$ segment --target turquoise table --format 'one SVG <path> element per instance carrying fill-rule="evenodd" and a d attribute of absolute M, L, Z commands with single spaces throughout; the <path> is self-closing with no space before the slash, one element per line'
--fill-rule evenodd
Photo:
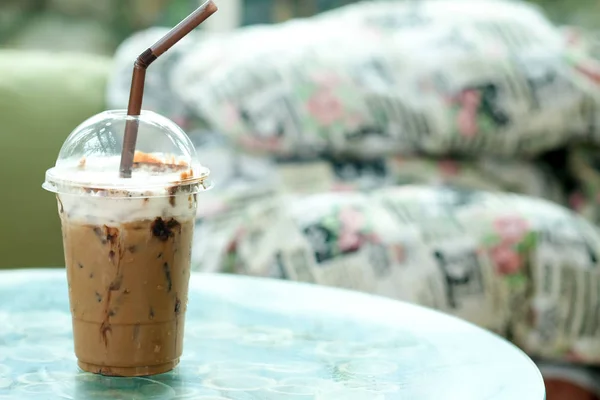
<path fill-rule="evenodd" d="M 543 400 L 545 395 L 542 377 L 533 362 L 519 350 L 503 340 L 471 325 L 429 310 L 390 300 L 342 290 L 285 282 L 230 276 L 194 274 L 191 281 L 184 354 L 179 367 L 171 373 L 145 378 L 108 378 L 80 372 L 76 366 L 73 350 L 65 270 L 0 271 L 0 399 L 87 399 L 131 400 L 144 399 L 264 400 L 281 399 L 324 400 L 450 399 L 463 400 Z"/>

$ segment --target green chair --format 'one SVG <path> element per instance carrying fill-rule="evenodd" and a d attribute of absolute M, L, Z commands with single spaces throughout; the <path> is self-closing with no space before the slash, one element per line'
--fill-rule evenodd
<path fill-rule="evenodd" d="M 80 122 L 104 109 L 105 88 L 110 68 L 110 59 L 83 54 L 64 54 L 0 50 L 0 174 L 2 186 L 0 192 L 1 227 L 0 232 L 0 268 L 24 267 L 63 266 L 64 262 L 59 219 L 54 196 L 41 188 L 45 171 L 54 164 L 62 143 L 67 136 Z"/>

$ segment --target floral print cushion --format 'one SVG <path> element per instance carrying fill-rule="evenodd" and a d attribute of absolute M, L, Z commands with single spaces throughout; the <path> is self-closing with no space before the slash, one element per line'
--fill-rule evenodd
<path fill-rule="evenodd" d="M 279 162 L 272 167 L 280 172 L 282 186 L 294 193 L 306 193 L 324 191 L 364 191 L 381 187 L 412 184 L 443 184 L 458 187 L 490 191 L 504 191 L 544 198 L 564 205 L 567 200 L 560 182 L 544 162 L 536 161 L 521 161 L 513 159 L 499 159 L 490 157 L 483 159 L 464 159 L 447 157 L 415 156 L 397 156 L 360 160 L 349 158 L 324 157 L 317 161 Z M 297 184 L 296 177 L 309 176 L 313 185 L 307 185 L 303 179 Z"/>
<path fill-rule="evenodd" d="M 600 104 L 600 68 L 592 56 L 593 48 L 576 32 L 558 30 L 534 7 L 522 2 L 487 0 L 476 2 L 461 0 L 449 2 L 439 0 L 424 2 L 362 2 L 304 20 L 296 20 L 279 25 L 246 27 L 230 33 L 216 34 L 196 33 L 161 58 L 148 70 L 145 107 L 170 116 L 189 131 L 207 124 L 230 137 L 235 144 L 247 151 L 296 158 L 341 154 L 361 159 L 417 152 L 444 156 L 450 153 L 471 155 L 528 156 L 561 146 L 575 137 L 597 140 L 600 135 L 595 111 Z M 127 105 L 132 60 L 165 31 L 156 28 L 133 36 L 119 47 L 108 97 L 110 107 L 123 108 Z"/>
<path fill-rule="evenodd" d="M 285 161 L 275 162 L 266 158 L 258 158 L 236 152 L 218 135 L 206 134 L 200 135 L 192 134 L 192 140 L 196 141 L 200 159 L 211 168 L 215 187 L 202 198 L 203 206 L 199 208 L 199 227 L 198 238 L 193 255 L 195 269 L 207 271 L 218 271 L 227 268 L 227 246 L 245 221 L 263 213 L 277 213 L 281 205 L 277 200 L 277 196 L 283 193 L 301 196 L 324 192 L 368 192 L 380 188 L 414 184 L 443 185 L 459 188 L 500 192 L 507 191 L 551 200 L 562 204 L 566 203 L 566 197 L 559 182 L 542 163 L 513 160 L 488 159 L 484 160 L 464 160 L 448 158 L 420 157 L 393 157 L 362 160 L 329 157 L 311 161 Z"/>
<path fill-rule="evenodd" d="M 478 1 L 372 2 L 351 6 L 305 21 L 296 21 L 271 27 L 245 28 L 229 36 L 203 40 L 174 68 L 171 77 L 172 90 L 187 106 L 246 150 L 288 157 L 305 157 L 317 154 L 341 154 L 365 158 L 416 152 L 438 155 L 453 153 L 472 155 L 528 156 L 563 145 L 573 137 L 598 137 L 593 109 L 598 108 L 600 88 L 589 73 L 592 65 L 580 47 L 575 47 L 534 8 L 524 3 L 489 0 L 479 2 Z M 222 63 L 213 63 L 218 54 Z"/>
<path fill-rule="evenodd" d="M 256 212 L 241 225 L 228 245 L 223 268 L 230 272 L 283 278 L 353 289 L 409 301 L 456 315 L 507 337 L 523 348 L 528 354 L 552 360 L 565 360 L 587 364 L 600 364 L 600 271 L 600 230 L 570 211 L 546 201 L 512 194 L 494 193 L 447 187 L 406 186 L 376 190 L 369 194 L 351 193 L 329 193 L 282 200 L 280 208 Z"/>

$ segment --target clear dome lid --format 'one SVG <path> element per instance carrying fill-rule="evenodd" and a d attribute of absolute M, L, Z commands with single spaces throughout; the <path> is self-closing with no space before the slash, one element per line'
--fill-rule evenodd
<path fill-rule="evenodd" d="M 186 193 L 193 193 L 210 188 L 208 178 L 210 171 L 198 161 L 195 147 L 183 130 L 170 120 L 156 113 L 145 111 L 138 117 L 128 116 L 125 110 L 103 112 L 88 119 L 78 126 L 67 138 L 61 149 L 55 166 L 46 172 L 46 180 L 42 186 L 47 190 L 57 193 L 97 193 L 108 195 L 132 197 L 143 196 L 159 196 L 171 193 L 174 186 L 185 188 Z M 128 120 L 135 120 L 138 125 L 138 133 L 131 179 L 120 177 L 120 163 L 125 127 Z"/>

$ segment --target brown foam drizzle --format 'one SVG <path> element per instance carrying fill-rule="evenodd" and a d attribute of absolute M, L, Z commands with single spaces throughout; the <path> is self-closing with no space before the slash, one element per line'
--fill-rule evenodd
<path fill-rule="evenodd" d="M 138 151 L 136 150 L 133 162 L 133 170 L 144 171 L 152 173 L 166 173 L 183 171 L 181 175 L 182 179 L 190 178 L 193 177 L 193 171 L 186 161 L 180 160 L 173 156 L 160 157 L 156 155 Z M 78 169 L 85 169 L 87 165 L 87 161 L 86 157 L 82 157 L 78 164 Z"/>
<path fill-rule="evenodd" d="M 189 168 L 189 164 L 182 160 L 178 160 L 173 156 L 169 156 L 162 158 L 152 154 L 145 153 L 140 151 L 136 151 L 134 156 L 133 167 L 135 169 L 142 167 L 148 168 L 150 172 L 162 172 L 181 171 Z"/>
<path fill-rule="evenodd" d="M 174 156 L 169 156 L 164 158 L 160 158 L 155 155 L 146 153 L 136 150 L 133 162 L 133 170 L 144 170 L 151 173 L 160 173 L 177 172 L 181 171 L 181 177 L 191 178 L 193 176 L 193 172 L 188 163 L 182 160 L 177 160 Z"/>

